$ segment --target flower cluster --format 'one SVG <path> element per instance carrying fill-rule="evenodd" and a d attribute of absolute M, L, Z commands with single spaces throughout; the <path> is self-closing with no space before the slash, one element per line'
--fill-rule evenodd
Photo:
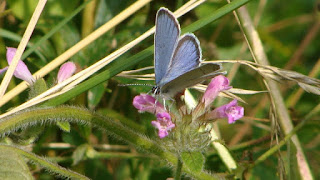
<path fill-rule="evenodd" d="M 237 100 L 233 100 L 229 103 L 225 105 L 218 107 L 211 111 L 210 106 L 220 92 L 232 88 L 229 84 L 229 80 L 223 75 L 219 75 L 212 79 L 205 92 L 201 100 L 198 104 L 196 108 L 193 109 L 191 113 L 187 113 L 180 115 L 169 114 L 161 103 L 157 102 L 155 98 L 151 96 L 146 94 L 142 94 L 135 97 L 133 101 L 133 105 L 141 112 L 147 112 L 155 114 L 157 118 L 157 120 L 151 122 L 152 125 L 158 129 L 158 137 L 162 138 L 166 137 L 172 129 L 176 127 L 176 123 L 179 121 L 177 117 L 182 117 L 191 114 L 191 121 L 197 121 L 208 122 L 214 120 L 223 118 L 227 118 L 230 124 L 243 117 L 244 113 L 244 108 L 237 105 Z M 181 108 L 179 112 L 185 112 Z M 180 124 L 185 124 L 184 122 Z M 174 121 L 171 120 L 174 119 Z"/>
<path fill-rule="evenodd" d="M 175 124 L 171 121 L 171 117 L 169 113 L 165 110 L 164 106 L 161 103 L 157 102 L 155 98 L 149 95 L 145 94 L 141 94 L 141 95 L 136 96 L 133 101 L 133 105 L 142 113 L 143 112 L 147 112 L 155 114 L 157 118 L 157 120 L 151 122 L 153 126 L 157 128 L 159 137 L 162 138 L 166 137 L 169 133 L 169 131 L 175 127 Z"/>

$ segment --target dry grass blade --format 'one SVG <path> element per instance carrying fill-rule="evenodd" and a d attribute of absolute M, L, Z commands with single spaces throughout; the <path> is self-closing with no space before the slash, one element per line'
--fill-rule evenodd
<path fill-rule="evenodd" d="M 233 90 L 230 89 L 228 90 L 226 90 L 220 93 L 219 92 L 219 96 L 224 97 L 231 99 L 237 99 L 237 100 L 242 102 L 245 103 L 246 103 L 243 99 L 238 96 L 234 95 L 231 91 Z M 204 92 L 206 90 L 207 86 L 208 85 L 197 84 L 199 85 L 197 85 L 193 87 L 192 88 L 197 90 L 201 92 Z"/>
<path fill-rule="evenodd" d="M 300 73 L 293 71 L 283 69 L 276 67 L 254 63 L 249 61 L 241 60 L 220 60 L 216 61 L 206 61 L 206 63 L 218 62 L 221 63 L 237 63 L 249 66 L 251 68 L 259 73 L 264 77 L 267 77 L 277 81 L 286 80 L 294 81 L 295 82 L 302 88 L 306 91 L 312 93 L 319 95 L 320 95 L 320 80 L 315 78 L 309 77 Z"/>
<path fill-rule="evenodd" d="M 273 75 L 278 75 L 278 77 L 293 81 L 297 82 L 298 83 L 303 83 L 308 84 L 314 86 L 320 86 L 320 80 L 318 79 L 312 78 L 302 74 L 298 73 L 294 71 L 286 70 L 275 67 L 269 66 L 264 66 L 263 69 L 267 69 L 273 72 Z"/>
<path fill-rule="evenodd" d="M 148 66 L 150 67 L 146 67 L 134 70 L 124 71 L 118 74 L 117 77 L 123 77 L 132 79 L 143 80 L 154 80 L 154 73 L 148 74 L 145 73 L 141 74 L 134 74 L 137 73 L 141 73 L 143 71 L 153 69 L 153 66 Z"/>
<path fill-rule="evenodd" d="M 231 88 L 233 89 L 227 90 L 231 93 L 236 94 L 253 95 L 254 94 L 266 93 L 269 91 L 260 91 L 248 90 L 236 88 Z"/>
<path fill-rule="evenodd" d="M 124 71 L 117 75 L 118 76 L 119 76 L 123 75 L 128 74 L 126 75 L 140 72 L 147 70 L 153 69 L 155 67 L 151 66 L 147 66 L 149 67 L 139 68 L 141 69 L 132 70 Z"/>
<path fill-rule="evenodd" d="M 228 90 L 224 91 L 223 91 L 221 96 L 226 97 L 230 99 L 236 99 L 241 102 L 247 104 L 243 99 L 236 95 L 232 93 Z"/>
<path fill-rule="evenodd" d="M 287 101 L 289 106 L 290 107 L 294 107 L 299 100 L 302 96 L 302 95 L 304 92 L 302 88 L 300 88 L 300 89 L 290 96 Z M 318 59 L 316 64 L 314 66 L 310 73 L 307 75 L 310 77 L 315 77 L 319 74 L 320 70 L 320 59 Z"/>

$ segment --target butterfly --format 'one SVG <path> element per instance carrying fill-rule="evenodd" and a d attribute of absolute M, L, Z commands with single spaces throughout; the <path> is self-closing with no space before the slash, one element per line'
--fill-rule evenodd
<path fill-rule="evenodd" d="M 202 82 L 207 79 L 212 78 L 217 75 L 224 73 L 219 71 L 222 69 L 221 64 L 215 63 L 210 63 L 200 66 L 202 59 L 201 47 L 199 41 L 195 35 L 191 33 L 186 33 L 180 37 L 180 26 L 176 18 L 171 11 L 165 8 L 160 8 L 157 13 L 156 18 L 156 28 L 154 38 L 154 56 L 155 78 L 156 85 L 152 90 L 154 94 L 159 94 L 165 97 L 170 98 L 187 88 Z"/>

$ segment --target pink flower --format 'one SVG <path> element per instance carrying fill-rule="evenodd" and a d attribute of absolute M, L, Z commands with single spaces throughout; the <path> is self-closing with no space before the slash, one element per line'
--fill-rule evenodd
<path fill-rule="evenodd" d="M 163 113 L 159 113 L 155 116 L 157 116 L 157 120 L 151 122 L 153 126 L 157 128 L 158 130 L 158 135 L 161 139 L 167 136 L 170 130 L 175 127 L 175 125 L 171 120 L 170 114 L 166 112 L 161 112 Z"/>
<path fill-rule="evenodd" d="M 213 110 L 209 115 L 209 119 L 226 118 L 228 118 L 228 123 L 231 124 L 235 122 L 237 120 L 243 117 L 244 115 L 244 108 L 240 106 L 237 105 L 237 101 L 235 98 L 234 100 L 230 102 L 231 103 L 219 107 Z"/>
<path fill-rule="evenodd" d="M 222 75 L 219 75 L 212 79 L 207 88 L 202 98 L 202 102 L 204 102 L 206 107 L 211 104 L 221 91 L 226 90 L 231 88 L 233 87 L 229 86 L 229 79 Z"/>
<path fill-rule="evenodd" d="M 140 112 L 149 112 L 155 114 L 161 112 L 165 112 L 163 105 L 158 102 L 156 104 L 156 99 L 153 97 L 149 95 L 145 94 L 140 94 L 142 95 L 135 96 L 133 100 L 133 104 L 139 111 Z"/>
<path fill-rule="evenodd" d="M 76 69 L 76 65 L 72 62 L 66 62 L 68 63 L 64 63 L 60 68 L 57 76 L 57 82 L 60 83 L 72 76 L 75 73 Z"/>
<path fill-rule="evenodd" d="M 170 130 L 175 127 L 175 124 L 171 121 L 171 117 L 169 113 L 165 110 L 163 105 L 161 103 L 157 102 L 155 98 L 149 95 L 145 94 L 142 94 L 134 97 L 133 104 L 139 111 L 140 112 L 149 112 L 155 114 L 156 114 L 157 120 L 151 122 L 152 125 L 158 129 L 158 135 L 161 139 L 167 136 L 168 135 Z"/>
<path fill-rule="evenodd" d="M 34 84 L 32 83 L 36 81 L 35 80 L 32 75 L 28 69 L 28 68 L 24 62 L 20 60 L 19 60 L 16 68 L 14 72 L 14 76 L 18 78 L 28 82 L 30 84 Z M 16 53 L 16 48 L 8 47 L 7 46 L 7 51 L 6 55 L 9 66 L 10 65 L 14 56 Z M 1 73 L 5 71 L 7 67 L 6 67 L 2 69 L 1 68 L 0 73 Z"/>

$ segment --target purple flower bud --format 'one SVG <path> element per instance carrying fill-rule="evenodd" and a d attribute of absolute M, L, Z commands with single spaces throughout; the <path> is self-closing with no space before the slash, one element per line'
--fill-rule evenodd
<path fill-rule="evenodd" d="M 171 120 L 170 114 L 166 112 L 162 112 L 155 115 L 157 116 L 157 120 L 156 121 L 152 121 L 151 124 L 158 129 L 158 135 L 161 139 L 167 136 L 170 130 L 175 127 L 175 125 Z"/>
<path fill-rule="evenodd" d="M 35 80 L 29 70 L 25 63 L 23 61 L 19 60 L 16 68 L 14 72 L 14 76 L 18 78 L 26 81 L 30 84 L 34 84 L 32 83 L 35 82 Z M 7 46 L 7 51 L 6 55 L 9 66 L 10 65 L 15 54 L 16 54 L 16 48 L 8 47 Z"/>
<path fill-rule="evenodd" d="M 57 82 L 60 83 L 72 76 L 75 73 L 76 69 L 76 65 L 72 62 L 66 62 L 68 63 L 64 63 L 60 68 L 57 76 Z"/>
<path fill-rule="evenodd" d="M 228 118 L 228 123 L 231 124 L 235 122 L 237 120 L 243 117 L 244 115 L 244 108 L 240 106 L 237 105 L 237 101 L 235 98 L 234 100 L 230 102 L 231 103 L 219 107 L 213 110 L 209 115 L 209 119 L 226 118 Z"/>
<path fill-rule="evenodd" d="M 155 114 L 161 112 L 165 112 L 165 110 L 162 104 L 158 102 L 156 104 L 156 99 L 153 97 L 149 95 L 145 94 L 140 94 L 142 95 L 135 96 L 133 100 L 133 104 L 139 111 L 140 112 L 149 112 Z"/>
<path fill-rule="evenodd" d="M 229 86 L 229 79 L 222 75 L 219 75 L 212 79 L 207 88 L 202 98 L 202 102 L 204 102 L 206 107 L 211 104 L 218 95 L 220 91 L 226 90 L 231 88 L 233 87 Z"/>

